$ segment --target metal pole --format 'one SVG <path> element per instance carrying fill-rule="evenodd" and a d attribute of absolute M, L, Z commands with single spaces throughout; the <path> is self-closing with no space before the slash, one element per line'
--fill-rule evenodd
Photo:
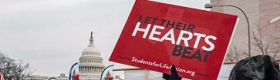
<path fill-rule="evenodd" d="M 234 7 L 238 9 L 243 13 L 245 17 L 247 22 L 248 32 L 248 56 L 251 57 L 251 44 L 250 40 L 251 42 L 250 37 L 250 27 L 249 20 L 247 16 L 244 11 L 240 8 L 236 6 L 232 5 L 212 5 L 212 7 L 219 6 L 227 6 Z"/>

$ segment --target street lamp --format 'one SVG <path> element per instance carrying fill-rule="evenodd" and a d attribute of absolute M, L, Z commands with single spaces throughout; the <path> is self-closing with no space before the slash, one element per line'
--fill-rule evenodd
<path fill-rule="evenodd" d="M 251 46 L 250 39 L 250 27 L 248 18 L 244 11 L 240 8 L 236 6 L 232 5 L 212 5 L 211 3 L 207 3 L 207 5 L 206 3 L 204 7 L 207 8 L 219 7 L 226 6 L 233 7 L 238 9 L 243 13 L 245 17 L 247 22 L 248 32 L 248 54 L 250 58 L 251 56 L 251 48 L 250 44 Z"/>

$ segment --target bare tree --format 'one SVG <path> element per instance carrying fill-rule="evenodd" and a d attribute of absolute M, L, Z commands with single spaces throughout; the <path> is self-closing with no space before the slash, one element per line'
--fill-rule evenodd
<path fill-rule="evenodd" d="M 254 43 L 253 47 L 255 47 L 254 51 L 255 50 L 261 52 L 262 55 L 269 55 L 275 57 L 276 57 L 279 52 L 280 54 L 280 48 L 279 50 L 280 45 L 280 41 L 279 41 L 280 39 L 273 37 L 270 35 L 266 35 L 262 34 L 261 29 L 263 29 L 258 27 L 257 31 L 255 32 L 253 32 L 253 37 Z"/>
<path fill-rule="evenodd" d="M 232 45 L 229 50 L 228 54 L 226 56 L 226 60 L 224 61 L 231 61 L 229 62 L 239 61 L 241 59 L 245 58 L 249 56 L 248 53 L 247 53 L 243 50 L 237 48 L 237 47 L 234 43 L 230 44 Z"/>
<path fill-rule="evenodd" d="M 252 36 L 253 39 L 252 39 L 254 43 L 252 44 L 254 45 L 251 45 L 254 51 L 254 52 L 258 52 L 253 54 L 256 54 L 254 55 L 258 54 L 265 55 L 269 55 L 275 58 L 280 52 L 280 37 L 276 36 L 278 37 L 273 36 L 270 34 L 265 33 L 261 31 L 264 27 L 260 28 L 262 27 L 256 27 L 258 28 L 254 31 L 252 31 L 253 35 Z M 233 45 L 234 46 L 229 49 L 229 52 L 226 57 L 226 61 L 231 61 L 231 62 L 235 61 L 239 61 L 241 59 L 248 57 L 248 53 L 242 49 L 237 48 L 235 44 L 232 43 Z M 276 28 L 275 30 L 277 30 Z"/>
<path fill-rule="evenodd" d="M 279 55 L 280 51 L 280 38 L 273 37 L 271 36 L 274 40 L 275 39 L 274 45 L 273 43 L 271 50 L 272 49 L 271 53 L 275 54 L 274 55 L 272 55 L 276 57 L 278 53 Z"/>
<path fill-rule="evenodd" d="M 31 75 L 32 71 L 29 67 L 29 64 L 27 63 L 25 63 L 21 60 L 17 61 L 6 56 L 2 53 L 0 51 L 0 73 L 2 73 L 4 77 L 4 79 L 9 80 L 21 80 L 26 77 Z"/>
<path fill-rule="evenodd" d="M 240 57 L 239 51 L 238 51 L 236 46 L 233 42 L 232 44 L 234 46 L 230 48 L 228 54 L 226 56 L 226 61 L 232 61 L 230 62 L 238 61 Z"/>

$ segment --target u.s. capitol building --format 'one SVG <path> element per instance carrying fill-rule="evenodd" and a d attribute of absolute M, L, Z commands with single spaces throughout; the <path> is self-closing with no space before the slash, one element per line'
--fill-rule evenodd
<path fill-rule="evenodd" d="M 92 35 L 92 34 L 91 32 L 91 36 L 89 40 L 89 44 L 88 47 L 85 48 L 82 53 L 81 57 L 79 59 L 79 72 L 80 80 L 100 80 L 101 75 L 102 71 L 104 68 L 105 67 L 103 63 L 103 60 L 99 51 L 95 46 L 93 40 L 94 42 Z"/>

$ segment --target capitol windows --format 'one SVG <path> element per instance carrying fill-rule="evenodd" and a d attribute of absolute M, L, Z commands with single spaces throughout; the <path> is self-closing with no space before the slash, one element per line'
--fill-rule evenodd
<path fill-rule="evenodd" d="M 93 52 L 84 52 L 84 54 L 88 55 L 89 54 L 93 54 Z"/>
<path fill-rule="evenodd" d="M 89 52 L 84 52 L 85 55 L 89 54 L 87 53 Z"/>

